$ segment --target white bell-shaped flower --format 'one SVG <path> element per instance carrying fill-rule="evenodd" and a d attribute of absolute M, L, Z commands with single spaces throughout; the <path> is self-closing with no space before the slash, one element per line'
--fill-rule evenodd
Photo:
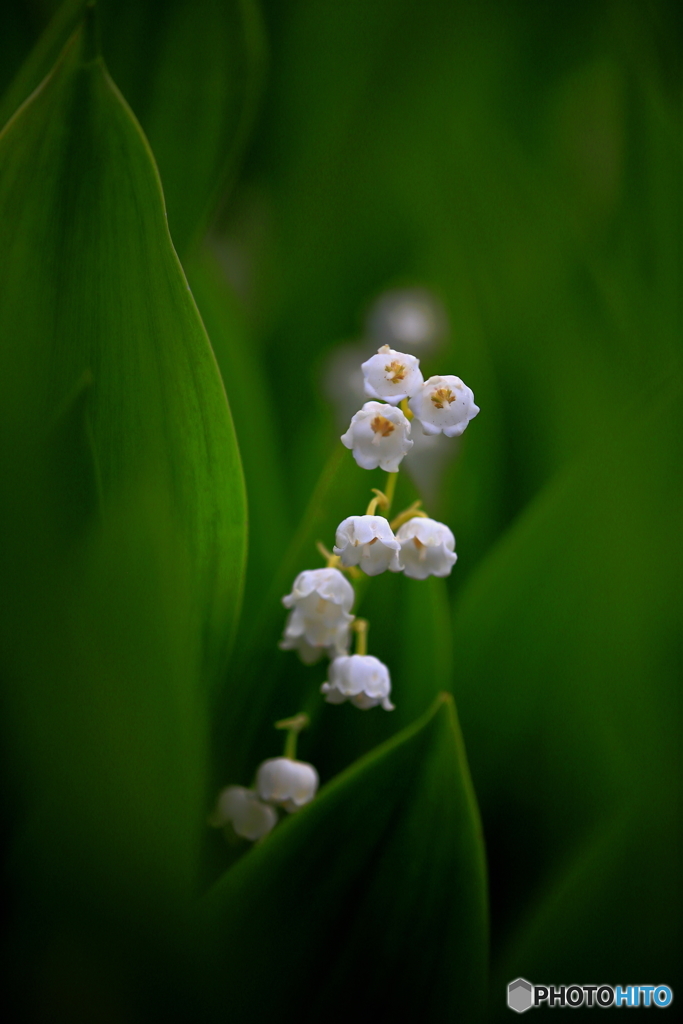
<path fill-rule="evenodd" d="M 423 377 L 419 367 L 419 361 L 415 356 L 397 351 L 384 344 L 376 354 L 362 364 L 365 393 L 371 398 L 384 400 L 392 405 L 397 405 L 416 391 L 423 384 Z"/>
<path fill-rule="evenodd" d="M 296 651 L 302 663 L 308 666 L 314 665 L 326 655 L 331 658 L 346 652 L 349 644 L 340 642 L 328 647 L 309 644 L 304 636 L 290 637 L 285 635 L 278 645 L 281 650 L 292 650 Z M 348 640 L 348 625 L 346 631 L 346 640 Z"/>
<path fill-rule="evenodd" d="M 400 571 L 403 567 L 399 559 L 400 545 L 386 519 L 380 516 L 369 515 L 347 517 L 337 528 L 335 542 L 334 553 L 339 556 L 342 564 L 347 567 L 359 565 L 368 576 L 378 575 L 388 569 L 394 572 Z"/>
<path fill-rule="evenodd" d="M 396 536 L 401 546 L 401 557 L 404 564 L 405 575 L 417 579 L 424 579 L 431 575 L 441 577 L 448 576 L 457 559 L 455 552 L 455 539 L 451 530 L 444 524 L 427 517 L 415 517 L 402 525 L 397 532 Z"/>
<path fill-rule="evenodd" d="M 429 377 L 410 398 L 408 405 L 414 416 L 420 423 L 425 434 L 437 434 L 443 432 L 448 438 L 461 435 L 469 423 L 480 411 L 474 402 L 473 392 L 457 376 L 438 376 Z"/>
<path fill-rule="evenodd" d="M 223 827 L 230 824 L 237 835 L 253 841 L 258 839 L 270 832 L 277 822 L 277 815 L 273 808 L 260 801 L 255 791 L 239 786 L 228 786 L 219 794 L 215 810 L 209 822 L 215 827 Z"/>
<path fill-rule="evenodd" d="M 313 799 L 318 788 L 319 778 L 316 769 L 310 764 L 285 757 L 267 759 L 258 769 L 256 782 L 258 793 L 262 800 L 280 805 L 290 813 L 298 810 Z"/>
<path fill-rule="evenodd" d="M 380 704 L 387 711 L 395 709 L 389 700 L 391 684 L 388 668 L 374 656 L 356 654 L 338 657 L 331 662 L 329 668 L 329 680 L 322 685 L 321 692 L 326 695 L 327 703 L 340 704 L 349 699 L 356 707 L 366 710 Z"/>
<path fill-rule="evenodd" d="M 284 605 L 292 610 L 287 622 L 282 643 L 288 649 L 297 649 L 302 657 L 311 655 L 310 648 L 333 648 L 335 652 L 348 650 L 349 626 L 353 619 L 349 612 L 354 600 L 354 592 L 352 586 L 339 570 L 334 567 L 303 571 L 295 579 L 292 592 L 282 599 Z"/>
<path fill-rule="evenodd" d="M 342 443 L 353 452 L 354 459 L 361 468 L 370 470 L 378 467 L 389 472 L 397 472 L 400 462 L 413 445 L 410 435 L 410 424 L 401 410 L 380 402 L 372 401 L 364 404 L 361 410 L 353 416 L 348 430 L 341 438 Z"/>

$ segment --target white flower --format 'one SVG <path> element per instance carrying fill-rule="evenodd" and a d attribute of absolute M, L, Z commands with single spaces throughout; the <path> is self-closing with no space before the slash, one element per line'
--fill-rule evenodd
<path fill-rule="evenodd" d="M 335 653 L 348 649 L 349 625 L 354 617 L 349 614 L 354 598 L 353 588 L 338 569 L 323 568 L 301 572 L 295 579 L 292 592 L 282 599 L 284 606 L 293 609 L 286 624 L 282 643 L 286 649 L 296 648 L 303 660 L 310 655 L 310 648 L 334 648 Z"/>
<path fill-rule="evenodd" d="M 222 827 L 230 823 L 236 834 L 253 841 L 262 837 L 272 830 L 277 821 L 277 816 L 273 808 L 261 802 L 255 792 L 240 786 L 229 786 L 219 794 L 215 811 L 210 819 L 210 824 L 216 827 Z"/>
<path fill-rule="evenodd" d="M 416 419 L 421 423 L 424 434 L 437 434 L 443 431 L 446 436 L 452 437 L 461 435 L 469 423 L 480 411 L 474 402 L 473 392 L 456 376 L 431 376 L 411 397 L 408 404 Z"/>
<path fill-rule="evenodd" d="M 409 439 L 410 431 L 410 424 L 401 410 L 380 402 L 372 401 L 364 404 L 361 410 L 354 415 L 348 430 L 341 438 L 342 443 L 353 451 L 353 455 L 358 465 L 365 469 L 374 469 L 378 467 L 389 472 L 397 472 L 399 464 L 414 443 Z"/>
<path fill-rule="evenodd" d="M 328 703 L 339 704 L 349 699 L 357 708 L 368 709 L 381 704 L 386 711 L 395 709 L 389 700 L 391 685 L 388 668 L 374 656 L 354 654 L 349 656 L 340 656 L 331 662 L 329 668 L 329 681 L 322 684 L 321 691 L 325 695 Z"/>
<path fill-rule="evenodd" d="M 455 553 L 455 538 L 448 526 L 426 517 L 415 517 L 402 525 L 397 532 L 396 536 L 401 545 L 401 555 L 405 568 L 405 575 L 417 579 L 424 579 L 431 575 L 442 577 L 449 575 L 457 557 Z"/>
<path fill-rule="evenodd" d="M 380 516 L 369 515 L 347 517 L 336 530 L 334 553 L 340 557 L 342 565 L 347 566 L 359 565 L 368 576 L 378 575 L 388 569 L 394 572 L 401 571 L 402 565 L 399 559 L 400 545 L 396 539 L 386 519 Z"/>
<path fill-rule="evenodd" d="M 348 644 L 341 645 L 337 644 L 327 647 L 309 644 L 303 635 L 294 637 L 285 635 L 278 645 L 281 650 L 295 650 L 303 664 L 310 666 L 315 664 L 325 655 L 333 658 L 339 654 L 346 652 Z"/>
<path fill-rule="evenodd" d="M 372 398 L 384 400 L 392 405 L 396 405 L 416 391 L 423 382 L 423 376 L 419 369 L 419 360 L 414 356 L 397 351 L 384 344 L 376 354 L 362 364 L 365 393 Z"/>
<path fill-rule="evenodd" d="M 257 790 L 262 800 L 281 805 L 289 812 L 293 812 L 312 800 L 317 790 L 319 782 L 318 773 L 312 765 L 285 757 L 271 758 L 262 763 L 257 772 Z"/>

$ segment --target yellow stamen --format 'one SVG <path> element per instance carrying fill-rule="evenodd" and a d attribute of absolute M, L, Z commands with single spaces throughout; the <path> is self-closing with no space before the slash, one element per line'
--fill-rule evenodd
<path fill-rule="evenodd" d="M 406 366 L 399 361 L 395 360 L 385 366 L 384 369 L 391 384 L 396 384 L 403 380 L 406 375 Z"/>
<path fill-rule="evenodd" d="M 371 422 L 371 427 L 374 433 L 378 434 L 383 437 L 387 437 L 395 430 L 395 425 L 388 419 L 378 414 Z"/>
<path fill-rule="evenodd" d="M 441 387 L 433 391 L 430 397 L 433 404 L 439 409 L 443 409 L 445 403 L 451 403 L 456 400 L 451 388 Z"/>

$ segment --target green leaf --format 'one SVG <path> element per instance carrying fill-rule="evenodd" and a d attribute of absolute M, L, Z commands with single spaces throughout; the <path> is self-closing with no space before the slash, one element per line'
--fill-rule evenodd
<path fill-rule="evenodd" d="M 245 546 L 245 504 L 240 463 L 228 407 L 212 351 L 168 234 L 158 176 L 142 133 L 94 50 L 92 19 L 88 33 L 78 30 L 51 75 L 9 122 L 0 137 L 0 260 L 4 269 L 0 330 L 1 429 L 4 437 L 40 437 L 87 371 L 92 378 L 87 410 L 104 505 L 150 479 L 167 495 L 183 548 L 180 559 L 189 558 L 196 627 L 202 638 L 204 670 L 211 679 L 223 667 L 240 600 Z"/>
<path fill-rule="evenodd" d="M 200 956 L 210 949 L 210 986 L 218 1007 L 229 1003 L 239 1018 L 319 1021 L 329 1015 L 337 1019 L 479 1020 L 485 996 L 486 970 L 486 906 L 484 861 L 477 813 L 452 700 L 444 695 L 425 716 L 332 781 L 307 808 L 285 821 L 222 879 L 204 900 Z"/>
<path fill-rule="evenodd" d="M 50 72 L 66 43 L 82 19 L 88 0 L 66 0 L 61 5 L 26 58 L 0 101 L 0 127 L 4 126 L 8 120 Z"/>
<path fill-rule="evenodd" d="M 171 231 L 176 249 L 183 256 L 202 233 L 221 196 L 234 177 L 254 119 L 261 92 L 265 61 L 263 29 L 255 0 L 105 0 L 97 4 L 104 56 L 118 85 L 143 127 L 160 170 Z M 1 127 L 46 76 L 81 18 L 89 0 L 67 0 L 59 8 L 19 70 L 0 103 Z"/>
<path fill-rule="evenodd" d="M 172 238 L 181 257 L 205 229 L 208 219 L 235 172 L 255 116 L 263 76 L 264 42 L 259 10 L 254 0 L 119 0 L 101 0 L 103 51 L 115 80 L 140 121 L 154 153 L 162 180 Z"/>
<path fill-rule="evenodd" d="M 680 822 L 665 801 L 636 802 L 616 815 L 608 816 L 581 842 L 573 846 L 544 885 L 538 900 L 531 902 L 518 928 L 513 931 L 500 957 L 492 990 L 501 994 L 499 1000 L 491 1005 L 493 1019 L 510 1019 L 503 995 L 510 980 L 518 977 L 551 980 L 561 968 L 563 978 L 626 984 L 628 978 L 656 978 L 676 989 L 681 973 L 679 950 L 680 912 L 674 895 L 678 889 L 679 861 L 673 836 L 680 834 Z M 650 942 L 634 942 L 636 934 L 650 936 Z"/>
<path fill-rule="evenodd" d="M 185 267 L 194 296 L 208 332 L 228 396 L 243 464 L 249 507 L 249 541 L 248 570 L 243 614 L 246 629 L 250 627 L 251 617 L 264 601 L 264 585 L 280 562 L 289 537 L 289 520 L 285 492 L 284 471 L 273 410 L 279 396 L 264 359 L 249 332 L 217 258 L 208 248 L 204 247 L 186 261 Z"/>
<path fill-rule="evenodd" d="M 679 665 L 676 652 L 680 634 L 680 524 L 683 514 L 681 483 L 681 378 L 662 394 L 651 396 L 647 416 L 629 424 L 619 423 L 547 488 L 476 574 L 456 607 L 454 639 L 459 669 L 455 687 L 489 844 L 495 945 L 506 962 L 514 962 L 514 944 L 532 910 L 543 920 L 542 894 L 553 890 L 573 892 L 577 917 L 570 933 L 563 928 L 530 942 L 525 977 L 537 976 L 554 951 L 556 964 L 580 960 L 581 927 L 591 934 L 593 976 L 608 976 L 615 924 L 611 915 L 597 912 L 599 890 L 607 906 L 615 894 L 605 865 L 613 861 L 624 892 L 641 890 L 644 875 L 661 896 L 636 901 L 622 923 L 635 946 L 637 937 L 647 932 L 665 964 L 673 910 L 664 897 L 674 880 L 663 857 L 654 879 L 650 879 L 652 856 L 639 844 L 631 814 L 636 806 L 657 815 L 659 842 L 675 842 L 673 812 L 677 799 Z M 572 860 L 616 820 L 621 835 L 581 867 L 582 883 L 572 882 Z"/>

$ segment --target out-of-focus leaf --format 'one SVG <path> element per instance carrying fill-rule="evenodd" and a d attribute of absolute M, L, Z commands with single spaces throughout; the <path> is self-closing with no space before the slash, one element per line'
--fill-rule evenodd
<path fill-rule="evenodd" d="M 471 751 L 472 766 L 490 851 L 495 944 L 502 950 L 535 908 L 551 881 L 562 889 L 561 867 L 606 823 L 621 820 L 636 807 L 647 808 L 670 826 L 652 831 L 653 842 L 676 841 L 670 825 L 679 782 L 676 764 L 679 740 L 680 524 L 682 518 L 680 385 L 652 398 L 647 416 L 604 437 L 547 490 L 474 577 L 456 608 L 454 640 L 459 668 L 455 689 Z M 528 958 L 524 976 L 536 975 L 554 947 L 556 964 L 580 961 L 575 942 L 593 950 L 592 971 L 605 977 L 614 924 L 609 915 L 599 915 L 583 897 L 584 928 L 592 938 L 564 930 L 531 945 L 541 959 Z M 635 893 L 652 868 L 648 855 L 631 834 L 618 871 Z M 634 902 L 624 923 L 637 949 L 637 936 L 649 931 L 652 900 Z M 617 852 L 609 845 L 602 856 L 586 862 L 582 871 L 586 893 L 601 887 L 599 876 Z M 664 965 L 673 909 L 659 899 L 658 947 Z M 657 856 L 660 889 L 675 888 L 674 878 L 662 875 L 667 859 Z"/>
<path fill-rule="evenodd" d="M 0 183 L 0 256 L 3 278 L 0 330 L 1 427 L 4 437 L 39 437 L 49 426 L 86 371 L 92 378 L 87 410 L 104 503 L 151 478 L 169 495 L 183 548 L 179 560 L 189 559 L 196 629 L 202 637 L 204 671 L 212 678 L 223 665 L 240 600 L 245 542 L 245 507 L 240 463 L 225 394 L 208 340 L 168 235 L 158 177 L 145 138 L 93 50 L 91 18 L 87 44 L 79 30 L 51 75 L 11 120 L 0 137 L 2 172 Z"/>
<path fill-rule="evenodd" d="M 229 1002 L 240 1019 L 270 1019 L 282 1014 L 284 993 L 297 1001 L 291 1013 L 303 1022 L 330 1019 L 418 1019 L 426 1021 L 480 1020 L 486 980 L 486 914 L 485 873 L 477 812 L 452 699 L 440 699 L 425 716 L 331 782 L 309 806 L 282 824 L 224 877 L 205 898 L 203 912 L 204 934 L 197 945 L 201 956 L 209 955 L 210 983 L 217 1006 Z"/>
<path fill-rule="evenodd" d="M 116 1019 L 169 1019 L 188 981 L 181 959 L 182 934 L 190 902 L 196 894 L 206 794 L 207 708 L 199 677 L 192 569 L 166 493 L 152 483 L 106 504 L 103 521 L 84 535 L 63 534 L 53 517 L 54 507 L 24 506 L 22 524 L 4 504 L 0 520 L 17 571 L 9 573 L 6 558 L 0 573 L 0 668 L 3 686 L 3 795 L 9 798 L 13 829 L 6 869 L 17 918 L 8 920 L 12 966 L 7 983 L 26 1020 L 41 1020 L 49 1003 L 57 1019 L 102 1019 L 107 1002 L 134 1004 L 136 1012 Z M 49 446 L 76 479 L 79 465 L 88 461 L 74 427 Z M 66 494 L 64 511 L 73 517 L 73 504 Z M 61 964 L 58 980 L 50 975 L 52 963 Z"/>
<path fill-rule="evenodd" d="M 171 232 L 176 249 L 182 256 L 199 236 L 236 170 L 254 118 L 261 89 L 264 60 L 264 37 L 256 0 L 100 0 L 98 7 L 104 56 L 118 85 L 142 125 L 159 167 Z M 1 127 L 45 77 L 81 18 L 89 0 L 65 0 L 24 62 L 0 103 Z"/>
<path fill-rule="evenodd" d="M 491 991 L 500 993 L 498 1000 L 491 1000 L 492 1019 L 510 1019 L 503 995 L 510 980 L 520 976 L 542 983 L 556 977 L 582 979 L 584 983 L 605 981 L 625 984 L 629 978 L 656 978 L 676 990 L 681 983 L 680 850 L 680 822 L 665 801 L 660 803 L 655 796 L 644 803 L 637 799 L 616 816 L 607 816 L 577 848 L 568 851 L 534 903 L 528 907 L 518 928 L 512 932 L 497 965 Z"/>
<path fill-rule="evenodd" d="M 103 52 L 114 78 L 141 123 L 159 167 L 173 242 L 182 257 L 201 232 L 235 170 L 253 120 L 261 88 L 264 58 L 264 38 L 256 0 L 101 0 Z"/>
<path fill-rule="evenodd" d="M 38 86 L 51 70 L 69 38 L 79 24 L 88 0 L 66 0 L 59 7 L 54 16 L 22 64 L 18 72 L 0 101 L 0 126 L 2 128 L 19 107 Z"/>
<path fill-rule="evenodd" d="M 271 377 L 267 361 L 261 357 L 241 315 L 216 256 L 207 248 L 203 248 L 184 265 L 191 288 L 209 335 L 228 396 L 244 470 L 249 507 L 249 547 L 247 581 L 243 611 L 245 630 L 250 631 L 254 612 L 261 609 L 273 573 L 281 561 L 289 538 L 289 522 L 280 445 L 273 415 L 276 402 L 286 400 Z"/>

